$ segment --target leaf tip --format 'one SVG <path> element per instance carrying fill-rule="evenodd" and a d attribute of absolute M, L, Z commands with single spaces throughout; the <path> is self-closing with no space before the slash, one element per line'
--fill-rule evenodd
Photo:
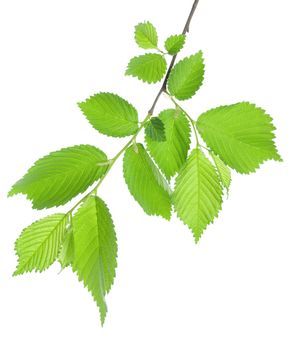
<path fill-rule="evenodd" d="M 193 232 L 192 230 L 195 242 L 195 244 L 198 244 L 200 240 L 200 238 L 201 238 L 204 231 L 205 230 L 194 230 Z"/>
<path fill-rule="evenodd" d="M 7 196 L 8 198 L 14 196 L 16 193 L 14 186 L 13 186 L 7 194 Z"/>
<path fill-rule="evenodd" d="M 23 273 L 24 272 L 19 270 L 19 265 L 15 268 L 17 269 L 13 272 L 12 277 L 15 277 L 20 275 L 23 274 Z"/>

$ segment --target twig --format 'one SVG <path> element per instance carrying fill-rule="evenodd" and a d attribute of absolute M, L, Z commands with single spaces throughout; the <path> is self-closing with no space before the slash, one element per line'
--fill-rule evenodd
<path fill-rule="evenodd" d="M 189 32 L 190 28 L 191 21 L 194 14 L 198 5 L 199 1 L 200 0 L 195 0 L 190 13 L 187 21 L 184 28 L 183 33 L 184 35 Z"/>
<path fill-rule="evenodd" d="M 160 89 L 148 113 L 153 116 L 154 110 L 162 93 L 166 92 L 167 88 L 167 83 L 177 58 L 178 54 L 175 54 L 172 59 L 165 77 L 164 80 L 163 84 Z M 189 32 L 191 21 L 198 5 L 199 1 L 200 0 L 195 0 L 184 27 L 182 34 L 184 35 Z"/>

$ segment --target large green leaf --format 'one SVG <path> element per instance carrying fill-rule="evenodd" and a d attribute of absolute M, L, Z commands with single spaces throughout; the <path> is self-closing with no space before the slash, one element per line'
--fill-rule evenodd
<path fill-rule="evenodd" d="M 139 23 L 135 28 L 135 40 L 136 42 L 139 46 L 140 47 L 144 49 L 157 49 L 158 41 L 158 37 L 156 29 L 150 22 Z"/>
<path fill-rule="evenodd" d="M 74 254 L 73 269 L 77 274 L 80 281 L 83 281 L 85 287 L 90 291 L 100 310 L 101 322 L 103 325 L 107 311 L 107 307 L 105 301 L 105 296 L 109 291 L 113 283 L 115 275 L 115 271 L 117 264 L 117 245 L 116 236 L 112 219 L 106 204 L 98 197 L 90 196 L 78 210 L 73 218 L 74 246 Z"/>
<path fill-rule="evenodd" d="M 125 74 L 135 77 L 145 82 L 151 83 L 155 83 L 160 81 L 163 77 L 166 71 L 167 65 L 165 58 L 159 54 L 148 53 L 150 54 L 147 54 L 132 58 L 129 63 Z"/>
<path fill-rule="evenodd" d="M 198 90 L 201 86 L 203 82 L 204 76 L 204 63 L 202 53 L 201 51 L 193 55 L 184 59 L 175 65 L 172 71 L 168 81 L 168 88 L 171 95 L 176 97 L 179 100 L 185 100 L 191 98 Z"/>
<path fill-rule="evenodd" d="M 213 222 L 214 218 L 217 217 L 222 205 L 222 190 L 216 170 L 200 149 L 194 149 L 188 159 L 187 162 L 180 172 L 176 180 L 174 196 L 174 201 L 175 209 L 179 218 L 191 229 L 197 242 L 200 238 L 207 225 Z"/>
<path fill-rule="evenodd" d="M 101 150 L 89 145 L 82 145 L 62 149 L 59 151 L 53 152 L 43 158 L 39 159 L 28 171 L 21 180 L 14 184 L 9 194 L 10 196 L 19 193 L 26 194 L 28 199 L 32 200 L 33 204 L 33 208 L 39 209 L 48 208 L 64 204 L 80 193 L 82 193 L 105 173 L 108 165 L 104 165 L 107 161 L 107 157 Z"/>
<path fill-rule="evenodd" d="M 142 207 L 145 212 L 149 215 L 158 215 L 164 217 L 162 218 L 170 219 L 171 213 L 171 202 L 169 186 L 145 150 L 142 144 L 135 144 L 126 150 L 123 163 L 124 173 L 124 177 L 131 194 Z"/>
<path fill-rule="evenodd" d="M 67 217 L 65 214 L 55 214 L 35 222 L 31 225 L 24 229 L 22 233 L 15 243 L 15 249 L 19 259 L 17 268 L 13 275 L 18 275 L 35 270 L 41 272 L 49 267 L 56 259 L 58 254 L 66 231 Z"/>
<path fill-rule="evenodd" d="M 182 34 L 178 35 L 173 35 L 168 38 L 165 42 L 165 47 L 167 51 L 170 55 L 176 55 L 183 47 L 185 43 L 186 36 Z"/>
<path fill-rule="evenodd" d="M 99 93 L 78 104 L 83 113 L 94 128 L 105 135 L 117 137 L 122 137 L 134 134 L 138 128 L 138 114 L 135 108 L 125 100 L 117 95 L 110 93 Z"/>
<path fill-rule="evenodd" d="M 252 104 L 244 102 L 232 105 L 220 107 L 210 110 L 199 117 L 197 123 L 197 127 L 202 137 L 209 147 L 228 165 L 240 173 L 248 173 L 253 172 L 265 161 L 270 159 L 281 160 L 274 143 L 274 128 L 271 117 L 267 115 L 263 109 L 259 108 Z"/>
<path fill-rule="evenodd" d="M 159 118 L 163 122 L 165 130 L 166 141 L 162 142 L 156 142 L 147 136 L 145 138 L 148 150 L 153 158 L 167 178 L 169 179 L 175 175 L 183 165 L 186 160 L 190 144 L 190 127 L 186 117 L 180 110 L 170 109 L 160 113 Z"/>

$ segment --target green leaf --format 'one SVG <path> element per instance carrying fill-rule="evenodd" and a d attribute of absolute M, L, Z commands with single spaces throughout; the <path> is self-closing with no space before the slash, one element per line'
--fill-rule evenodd
<path fill-rule="evenodd" d="M 274 128 L 271 117 L 267 115 L 263 109 L 259 108 L 252 104 L 244 102 L 232 105 L 220 107 L 210 110 L 199 117 L 197 123 L 197 127 L 202 137 L 212 151 L 220 157 L 226 164 L 240 173 L 249 173 L 253 172 L 265 161 L 270 159 L 281 160 L 274 143 Z"/>
<path fill-rule="evenodd" d="M 219 177 L 222 184 L 225 189 L 229 192 L 229 190 L 231 183 L 231 172 L 230 170 L 220 158 L 212 152 L 210 152 L 210 154 L 214 161 Z"/>
<path fill-rule="evenodd" d="M 183 165 L 187 158 L 187 154 L 190 144 L 190 125 L 185 116 L 180 110 L 170 109 L 161 112 L 158 118 L 163 122 L 165 128 L 166 140 L 165 142 L 155 142 L 146 136 L 145 140 L 149 151 L 151 155 L 160 168 L 164 175 L 169 179 L 175 175 Z"/>
<path fill-rule="evenodd" d="M 153 83 L 159 82 L 163 77 L 166 71 L 167 65 L 165 58 L 162 55 L 149 53 L 144 55 L 132 58 L 129 63 L 125 74 L 131 76 L 136 77 L 144 82 Z"/>
<path fill-rule="evenodd" d="M 184 59 L 177 64 L 175 66 L 172 70 L 171 74 L 168 81 L 168 88 L 171 95 L 176 97 L 179 100 L 185 100 L 191 98 L 198 90 L 201 86 L 203 82 L 204 78 L 204 65 L 203 56 L 201 50 L 197 53 L 189 57 Z"/>
<path fill-rule="evenodd" d="M 175 55 L 181 51 L 181 50 L 184 46 L 186 38 L 186 36 L 182 34 L 178 35 L 173 35 L 168 38 L 165 42 L 165 48 L 170 55 Z"/>
<path fill-rule="evenodd" d="M 67 221 L 67 216 L 64 214 L 55 214 L 35 222 L 31 225 L 23 230 L 22 233 L 15 243 L 15 249 L 18 256 L 18 265 L 14 275 L 18 275 L 35 270 L 41 272 L 48 268 L 56 259 L 60 249 L 66 229 Z"/>
<path fill-rule="evenodd" d="M 163 122 L 158 118 L 151 118 L 146 127 L 145 130 L 146 137 L 147 137 L 157 142 L 161 142 L 166 140 L 165 132 L 165 128 Z"/>
<path fill-rule="evenodd" d="M 149 215 L 158 215 L 169 220 L 171 216 L 171 202 L 169 186 L 145 150 L 142 144 L 135 144 L 126 150 L 123 163 L 124 173 L 124 177 L 130 192 L 134 198 L 142 207 L 145 212 Z"/>
<path fill-rule="evenodd" d="M 74 258 L 74 239 L 73 232 L 72 227 L 68 228 L 64 238 L 63 244 L 60 250 L 58 257 L 58 259 L 61 265 L 62 269 L 66 268 L 67 266 L 72 265 Z"/>
<path fill-rule="evenodd" d="M 27 195 L 27 198 L 33 202 L 33 208 L 38 209 L 48 208 L 65 204 L 67 202 L 80 193 L 82 193 L 105 173 L 107 166 L 103 164 L 107 161 L 107 157 L 101 150 L 89 145 L 82 145 L 62 149 L 59 151 L 53 152 L 43 158 L 39 159 L 28 171 L 21 180 L 14 185 L 9 193 L 10 196 L 20 193 Z"/>
<path fill-rule="evenodd" d="M 139 46 L 140 47 L 144 49 L 157 49 L 158 43 L 158 37 L 157 32 L 154 26 L 149 22 L 139 23 L 135 28 L 135 40 L 136 42 Z"/>
<path fill-rule="evenodd" d="M 90 291 L 100 310 L 101 322 L 103 325 L 107 311 L 105 299 L 105 295 L 109 292 L 115 277 L 115 271 L 117 264 L 117 241 L 113 222 L 109 211 L 103 200 L 98 197 L 90 196 L 78 210 L 73 218 L 74 246 L 74 254 L 73 269 L 77 274 L 80 281 L 83 281 L 85 287 Z"/>
<path fill-rule="evenodd" d="M 217 217 L 222 205 L 222 190 L 217 173 L 214 167 L 200 149 L 194 149 L 188 159 L 187 162 L 180 172 L 176 180 L 174 200 L 175 209 L 179 218 L 191 229 L 197 242 L 200 238 L 207 225 L 213 222 L 214 218 Z"/>
<path fill-rule="evenodd" d="M 135 108 L 125 100 L 117 95 L 110 93 L 99 93 L 78 104 L 81 110 L 93 127 L 101 133 L 109 136 L 120 137 L 128 136 L 134 134 L 138 128 L 138 114 Z"/>

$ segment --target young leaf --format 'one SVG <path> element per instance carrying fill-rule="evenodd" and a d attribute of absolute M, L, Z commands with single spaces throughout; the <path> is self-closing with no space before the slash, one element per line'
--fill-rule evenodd
<path fill-rule="evenodd" d="M 204 78 L 204 63 L 202 53 L 201 51 L 189 57 L 184 59 L 174 66 L 168 81 L 168 88 L 171 95 L 176 97 L 179 100 L 185 100 L 191 98 L 198 90 L 201 86 L 203 82 Z"/>
<path fill-rule="evenodd" d="M 190 127 L 186 117 L 181 111 L 173 109 L 162 111 L 158 118 L 164 124 L 166 137 L 166 141 L 162 142 L 156 142 L 146 136 L 145 140 L 149 151 L 151 155 L 165 176 L 169 179 L 175 175 L 183 165 L 187 158 L 187 154 L 190 144 Z"/>
<path fill-rule="evenodd" d="M 166 140 L 165 132 L 165 128 L 163 122 L 158 118 L 151 118 L 146 127 L 145 130 L 146 137 L 151 139 L 152 140 L 157 142 L 161 142 Z"/>
<path fill-rule="evenodd" d="M 165 48 L 170 55 L 175 55 L 180 52 L 183 47 L 184 47 L 186 36 L 182 34 L 178 35 L 173 35 L 168 38 L 165 42 Z"/>
<path fill-rule="evenodd" d="M 32 200 L 33 204 L 33 208 L 38 209 L 48 208 L 64 204 L 80 193 L 82 193 L 105 173 L 107 166 L 103 165 L 107 161 L 107 157 L 101 150 L 89 145 L 81 145 L 62 149 L 59 151 L 53 152 L 37 161 L 28 171 L 21 180 L 14 185 L 9 193 L 9 197 L 19 193 L 26 194 L 28 199 Z"/>
<path fill-rule="evenodd" d="M 169 220 L 171 216 L 171 202 L 169 186 L 145 150 L 142 144 L 137 144 L 131 146 L 126 150 L 123 163 L 124 177 L 130 192 L 135 199 L 142 207 L 145 212 L 149 215 L 158 215 Z"/>
<path fill-rule="evenodd" d="M 107 311 L 107 307 L 105 301 L 105 296 L 109 291 L 113 283 L 115 275 L 115 271 L 117 264 L 117 241 L 113 222 L 109 211 L 103 200 L 98 197 L 90 196 L 78 210 L 73 218 L 74 246 L 74 254 L 73 269 L 77 274 L 80 281 L 83 281 L 85 287 L 90 291 L 100 310 L 101 322 L 103 325 Z"/>
<path fill-rule="evenodd" d="M 225 189 L 229 192 L 229 190 L 231 183 L 231 172 L 228 166 L 226 166 L 224 162 L 216 155 L 212 152 L 210 152 L 210 154 L 214 161 L 219 177 L 222 184 Z"/>
<path fill-rule="evenodd" d="M 222 190 L 216 170 L 200 149 L 194 149 L 188 159 L 186 163 L 180 172 L 176 180 L 174 200 L 175 209 L 179 218 L 191 229 L 197 242 L 200 238 L 207 225 L 213 222 L 214 218 L 217 217 L 222 205 Z"/>
<path fill-rule="evenodd" d="M 94 128 L 103 134 L 116 137 L 125 137 L 134 134 L 138 128 L 138 114 L 136 110 L 132 105 L 122 98 L 112 93 L 99 93 L 78 104 L 83 113 Z"/>
<path fill-rule="evenodd" d="M 158 37 L 157 32 L 154 26 L 149 22 L 139 23 L 135 28 L 135 40 L 139 47 L 143 48 L 144 49 L 157 49 L 158 43 Z"/>
<path fill-rule="evenodd" d="M 72 228 L 68 228 L 63 241 L 63 244 L 60 250 L 58 257 L 58 261 L 60 262 L 62 269 L 66 268 L 67 266 L 72 265 L 74 258 L 74 239 L 73 232 Z"/>
<path fill-rule="evenodd" d="M 24 229 L 22 233 L 15 243 L 15 249 L 19 259 L 17 268 L 13 275 L 18 275 L 35 270 L 41 272 L 49 267 L 56 259 L 63 240 L 64 235 L 66 231 L 67 217 L 65 214 L 55 214 L 35 222 L 31 225 Z"/>
<path fill-rule="evenodd" d="M 207 144 L 226 164 L 240 173 L 249 173 L 253 172 L 265 161 L 270 159 L 281 160 L 274 143 L 274 128 L 271 117 L 267 115 L 263 109 L 259 108 L 252 104 L 245 102 L 232 105 L 220 107 L 210 110 L 199 117 L 197 123 L 197 127 L 202 137 Z"/>
<path fill-rule="evenodd" d="M 125 74 L 131 76 L 136 77 L 144 82 L 153 83 L 159 82 L 163 77 L 166 71 L 167 65 L 165 58 L 162 55 L 158 54 L 149 53 L 144 55 L 132 58 L 129 63 Z"/>

